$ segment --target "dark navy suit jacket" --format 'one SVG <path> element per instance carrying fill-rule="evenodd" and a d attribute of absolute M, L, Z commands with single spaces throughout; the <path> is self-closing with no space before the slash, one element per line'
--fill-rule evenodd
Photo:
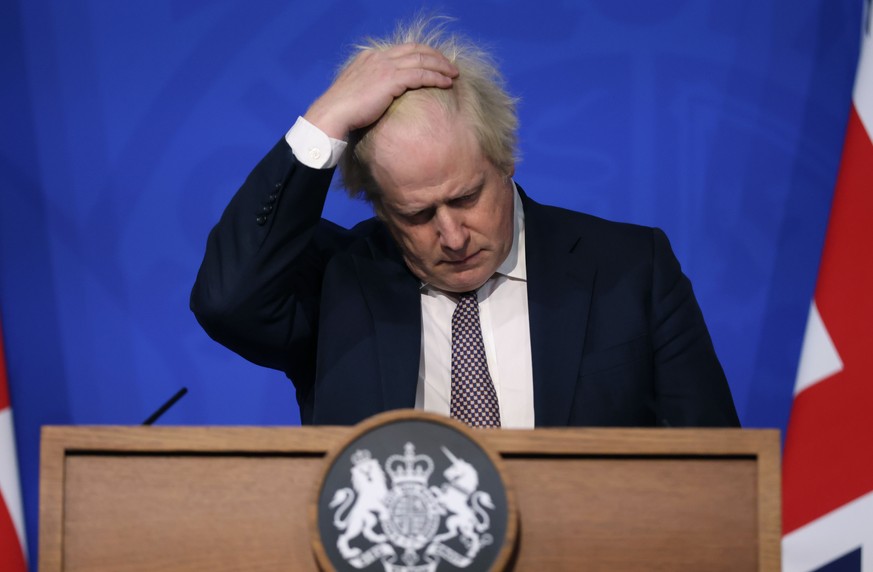
<path fill-rule="evenodd" d="M 283 139 L 254 169 L 210 234 L 205 257 L 192 293 L 191 308 L 211 337 L 253 362 L 281 370 L 294 382 L 303 423 L 350 424 L 382 411 L 414 407 L 421 348 L 420 283 L 406 267 L 384 224 L 372 218 L 348 231 L 320 218 L 333 171 L 312 170 L 298 163 Z M 536 426 L 738 426 L 733 400 L 688 279 L 684 276 L 664 234 L 658 229 L 615 223 L 571 211 L 537 204 L 522 193 L 525 223 L 529 310 Z"/>

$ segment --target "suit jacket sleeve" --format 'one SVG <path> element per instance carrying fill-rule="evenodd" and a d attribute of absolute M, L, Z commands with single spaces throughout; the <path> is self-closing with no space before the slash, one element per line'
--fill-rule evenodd
<path fill-rule="evenodd" d="M 739 426 L 739 422 L 726 378 L 716 355 L 700 309 L 693 293 L 689 279 L 684 275 L 664 233 L 658 229 L 653 229 L 653 263 L 651 299 L 651 331 L 654 356 L 654 378 L 656 401 L 656 412 L 662 424 L 673 426 Z"/>
<path fill-rule="evenodd" d="M 201 325 L 212 338 L 254 363 L 285 371 L 295 382 L 300 403 L 306 400 L 314 377 L 319 296 L 324 267 L 332 252 L 342 244 L 346 231 L 320 218 L 334 169 L 313 170 L 297 162 L 283 138 L 253 170 L 227 207 L 218 223 L 209 234 L 206 251 L 191 294 L 190 306 Z"/>

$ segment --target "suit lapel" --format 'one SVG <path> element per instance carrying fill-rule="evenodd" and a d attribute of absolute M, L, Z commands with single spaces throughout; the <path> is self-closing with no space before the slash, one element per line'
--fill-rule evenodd
<path fill-rule="evenodd" d="M 525 215 L 525 224 L 529 314 L 533 373 L 535 418 L 537 426 L 562 426 L 568 424 L 580 366 L 596 269 L 594 262 L 584 254 L 586 249 L 577 247 L 582 239 L 579 234 L 573 234 L 550 212 L 550 208 L 534 203 L 522 193 Z"/>
<path fill-rule="evenodd" d="M 356 257 L 356 265 L 362 289 L 373 319 L 379 364 L 379 373 L 385 410 L 414 407 L 418 380 L 421 346 L 421 311 L 419 289 L 419 282 L 409 271 L 403 262 L 397 247 L 387 235 L 387 230 L 371 241 L 372 257 Z"/>

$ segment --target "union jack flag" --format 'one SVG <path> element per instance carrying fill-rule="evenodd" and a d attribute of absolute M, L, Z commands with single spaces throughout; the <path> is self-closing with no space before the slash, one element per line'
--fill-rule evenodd
<path fill-rule="evenodd" d="M 853 101 L 814 298 L 811 305 L 795 388 L 793 406 L 787 433 L 783 465 L 783 571 L 788 572 L 873 572 L 873 141 L 873 43 L 868 0 L 867 21 L 853 95 Z"/>

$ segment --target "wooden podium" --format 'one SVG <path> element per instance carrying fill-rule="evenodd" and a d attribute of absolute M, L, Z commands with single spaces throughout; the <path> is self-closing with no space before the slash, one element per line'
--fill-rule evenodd
<path fill-rule="evenodd" d="M 298 571 L 317 570 L 307 512 L 323 469 L 324 455 L 354 431 L 348 427 L 260 428 L 236 427 L 44 427 L 41 456 L 39 566 L 41 572 L 68 571 Z M 780 483 L 778 431 L 770 430 L 708 429 L 542 429 L 534 431 L 486 430 L 475 433 L 482 442 L 500 454 L 517 502 L 520 520 L 517 551 L 510 570 L 541 572 L 567 570 L 711 571 L 780 570 Z"/>

